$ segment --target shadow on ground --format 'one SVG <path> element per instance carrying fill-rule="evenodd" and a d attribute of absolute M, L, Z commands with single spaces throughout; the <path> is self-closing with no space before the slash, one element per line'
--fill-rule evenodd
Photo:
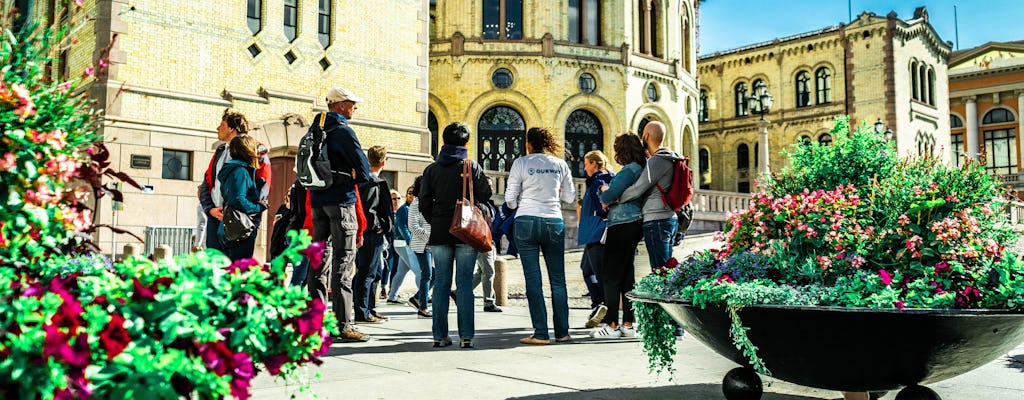
<path fill-rule="evenodd" d="M 327 356 L 346 356 L 356 354 L 449 351 L 475 351 L 535 347 L 519 343 L 520 339 L 528 336 L 530 331 L 525 328 L 503 328 L 499 329 L 476 329 L 474 343 L 475 349 L 461 349 L 458 345 L 458 338 L 453 336 L 454 345 L 448 347 L 438 348 L 432 348 L 432 340 L 422 332 L 412 332 L 376 333 L 372 335 L 373 339 L 369 342 L 356 344 L 341 342 L 334 345 Z M 582 329 L 578 338 L 572 330 L 574 341 L 570 343 L 556 343 L 552 340 L 551 346 L 571 346 L 584 343 L 589 344 L 614 344 L 626 341 L 634 341 L 638 339 L 612 339 L 606 340 L 584 337 Z M 457 335 L 457 330 L 451 330 L 452 335 Z"/>
<path fill-rule="evenodd" d="M 602 389 L 587 391 L 508 398 L 508 400 L 620 400 L 624 399 L 637 400 L 710 400 L 725 399 L 720 385 L 712 384 L 691 384 L 685 385 L 648 388 L 626 388 Z M 770 393 L 766 393 L 760 399 L 765 400 L 821 400 L 821 398 Z"/>
<path fill-rule="evenodd" d="M 1006 355 L 1006 364 L 1007 366 L 1018 370 L 1024 373 L 1024 353 L 1020 354 L 1014 355 Z"/>

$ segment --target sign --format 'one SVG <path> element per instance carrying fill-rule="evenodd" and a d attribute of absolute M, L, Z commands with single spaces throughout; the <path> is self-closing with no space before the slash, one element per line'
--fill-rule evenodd
<path fill-rule="evenodd" d="M 130 167 L 134 169 L 151 169 L 152 157 L 148 155 L 144 155 L 132 154 L 130 158 Z"/>

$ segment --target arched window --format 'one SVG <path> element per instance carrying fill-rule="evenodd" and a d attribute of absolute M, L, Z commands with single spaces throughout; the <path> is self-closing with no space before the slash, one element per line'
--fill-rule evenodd
<path fill-rule="evenodd" d="M 710 189 L 711 180 L 710 169 L 710 155 L 708 150 L 704 148 L 701 148 L 698 155 L 699 161 L 700 189 L 704 189 L 706 190 Z"/>
<path fill-rule="evenodd" d="M 935 104 L 934 94 L 935 78 L 935 73 L 933 68 L 929 68 L 927 75 L 927 85 L 928 99 L 927 103 L 934 106 Z"/>
<path fill-rule="evenodd" d="M 682 24 L 682 42 L 681 40 L 682 48 L 682 61 L 684 70 L 689 70 L 690 66 L 690 53 L 688 49 L 692 48 L 691 41 L 689 17 L 684 17 Z M 684 7 L 684 14 L 689 15 L 688 11 Z"/>
<path fill-rule="evenodd" d="M 747 86 L 745 82 L 741 82 L 736 85 L 734 91 L 735 101 L 736 117 L 748 115 L 747 102 Z"/>
<path fill-rule="evenodd" d="M 740 144 L 737 148 L 737 169 L 744 170 L 749 168 L 749 150 L 747 144 Z"/>
<path fill-rule="evenodd" d="M 698 120 L 700 122 L 705 122 L 709 120 L 708 101 L 708 95 L 707 90 L 701 88 L 699 101 Z"/>
<path fill-rule="evenodd" d="M 810 145 L 812 142 L 811 137 L 806 135 L 802 135 L 799 139 L 799 144 L 802 145 Z"/>
<path fill-rule="evenodd" d="M 1004 108 L 997 108 L 987 112 L 983 118 L 982 124 L 992 124 L 999 123 L 1014 122 L 1015 118 L 1010 111 Z"/>
<path fill-rule="evenodd" d="M 951 129 L 962 128 L 964 127 L 962 119 L 955 115 L 950 114 L 950 127 Z"/>
<path fill-rule="evenodd" d="M 660 25 L 659 23 L 661 16 L 660 1 L 651 1 L 649 25 L 648 27 L 650 39 L 649 52 L 652 55 L 656 57 L 663 57 L 659 40 L 659 29 Z"/>
<path fill-rule="evenodd" d="M 820 145 L 825 146 L 829 146 L 831 145 L 833 140 L 832 136 L 828 133 L 824 133 L 819 136 L 818 141 Z"/>
<path fill-rule="evenodd" d="M 568 0 L 569 34 L 569 40 L 576 43 L 581 43 L 591 45 L 600 45 L 600 4 L 599 0 Z"/>
<path fill-rule="evenodd" d="M 656 121 L 657 120 L 654 116 L 650 115 L 646 115 L 648 116 L 643 117 L 639 123 L 637 131 L 637 134 L 642 136 L 646 125 L 652 121 Z"/>
<path fill-rule="evenodd" d="M 522 39 L 523 12 L 522 5 L 522 0 L 483 0 L 483 38 L 504 40 L 509 39 L 514 40 L 518 40 Z"/>
<path fill-rule="evenodd" d="M 640 53 L 661 57 L 659 48 L 657 31 L 660 14 L 659 2 L 650 0 L 638 0 L 637 16 L 639 37 L 639 47 Z"/>
<path fill-rule="evenodd" d="M 489 109 L 483 113 L 478 124 L 478 161 L 485 170 L 509 171 L 514 160 L 525 153 L 525 123 L 521 114 L 512 108 L 504 106 L 497 106 Z"/>
<path fill-rule="evenodd" d="M 918 80 L 918 64 L 916 60 L 911 61 L 910 68 L 911 81 L 912 89 L 912 99 L 916 100 L 920 100 L 920 94 Z"/>
<path fill-rule="evenodd" d="M 832 99 L 831 92 L 831 71 L 826 67 L 821 67 L 815 72 L 816 82 L 816 90 L 817 104 L 821 104 L 830 103 Z"/>
<path fill-rule="evenodd" d="M 918 67 L 918 81 L 920 86 L 919 93 L 919 100 L 923 102 L 927 102 L 928 97 L 927 88 L 927 69 L 926 64 L 922 63 Z"/>
<path fill-rule="evenodd" d="M 297 0 L 284 0 L 284 16 L 283 21 L 284 33 L 289 42 L 291 42 L 295 40 L 297 36 L 298 14 L 298 9 Z"/>
<path fill-rule="evenodd" d="M 805 107 L 810 105 L 810 74 L 806 71 L 800 71 L 796 76 L 796 81 L 795 85 L 796 91 L 796 107 Z"/>
<path fill-rule="evenodd" d="M 332 12 L 332 0 L 319 0 L 318 15 L 318 40 L 325 49 L 330 46 L 332 39 L 332 20 L 331 16 Z"/>
<path fill-rule="evenodd" d="M 438 153 L 439 147 L 439 140 L 438 136 L 439 130 L 437 118 L 433 112 L 428 112 L 428 130 L 431 136 L 431 143 L 430 154 L 432 157 L 436 157 Z"/>
<path fill-rule="evenodd" d="M 262 0 L 247 0 L 247 24 L 252 33 L 256 34 L 260 32 L 262 28 Z"/>
<path fill-rule="evenodd" d="M 565 127 L 565 151 L 568 163 L 574 177 L 585 178 L 584 159 L 585 154 L 590 151 L 603 149 L 603 128 L 597 117 L 589 111 L 583 110 L 575 110 L 568 116 Z"/>

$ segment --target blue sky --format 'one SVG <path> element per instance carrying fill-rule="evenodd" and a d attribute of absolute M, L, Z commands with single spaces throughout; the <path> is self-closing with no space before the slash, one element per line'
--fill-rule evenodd
<path fill-rule="evenodd" d="M 707 54 L 815 30 L 840 23 L 848 22 L 848 0 L 707 0 L 700 3 L 700 54 Z M 911 19 L 915 8 L 922 5 L 927 7 L 931 23 L 943 40 L 955 41 L 954 8 L 955 4 L 959 28 L 959 49 L 966 49 L 992 41 L 1005 41 L 1024 40 L 1024 0 L 926 0 L 906 1 L 852 0 L 853 18 L 865 10 L 883 16 L 894 10 L 900 19 Z"/>

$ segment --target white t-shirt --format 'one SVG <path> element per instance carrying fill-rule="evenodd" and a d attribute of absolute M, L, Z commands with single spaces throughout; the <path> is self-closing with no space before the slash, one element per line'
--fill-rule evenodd
<path fill-rule="evenodd" d="M 510 172 L 506 187 L 505 198 L 506 204 L 511 208 L 517 209 L 516 216 L 533 216 L 545 218 L 562 218 L 560 202 L 573 203 L 576 197 L 575 188 L 569 168 L 565 161 L 551 155 L 539 153 L 535 153 L 515 159 Z"/>

